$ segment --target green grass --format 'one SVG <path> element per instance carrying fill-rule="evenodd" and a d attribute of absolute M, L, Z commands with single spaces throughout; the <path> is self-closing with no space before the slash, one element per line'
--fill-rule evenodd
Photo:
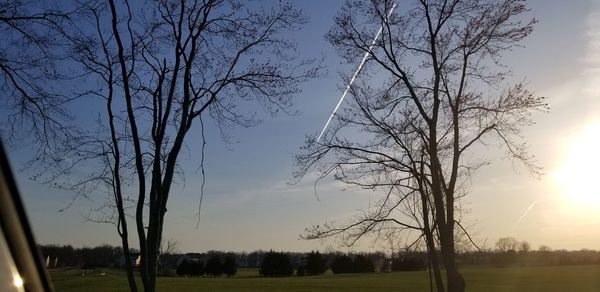
<path fill-rule="evenodd" d="M 157 284 L 159 291 L 216 291 L 230 292 L 237 291 L 262 291 L 266 292 L 277 291 L 349 291 L 353 292 L 370 291 L 429 291 L 428 282 L 428 274 L 424 272 L 408 272 L 336 275 L 329 274 L 320 276 L 309 277 L 265 278 L 256 276 L 256 270 L 248 269 L 240 269 L 237 277 L 227 278 L 159 278 Z M 600 291 L 600 266 L 562 266 L 556 267 L 469 268 L 461 269 L 467 281 L 467 291 L 483 291 L 488 292 L 511 291 L 545 292 L 574 291 L 583 292 Z M 127 283 L 124 275 L 121 271 L 107 270 L 97 270 L 82 276 L 80 270 L 55 270 L 50 272 L 57 291 L 127 291 Z"/>

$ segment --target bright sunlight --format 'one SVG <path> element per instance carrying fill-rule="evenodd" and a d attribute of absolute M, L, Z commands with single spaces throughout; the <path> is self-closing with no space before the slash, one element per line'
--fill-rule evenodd
<path fill-rule="evenodd" d="M 573 203 L 581 207 L 600 204 L 600 188 L 597 183 L 600 179 L 600 173 L 598 170 L 600 166 L 600 122 L 595 122 L 574 136 L 563 161 L 559 169 L 555 174 L 555 178 L 560 186 L 560 192 L 569 203 Z"/>

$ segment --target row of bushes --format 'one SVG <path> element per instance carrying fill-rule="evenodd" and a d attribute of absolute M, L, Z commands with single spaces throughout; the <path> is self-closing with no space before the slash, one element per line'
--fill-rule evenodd
<path fill-rule="evenodd" d="M 376 268 L 374 263 L 368 256 L 360 254 L 351 256 L 344 254 L 337 254 L 328 261 L 323 255 L 318 252 L 311 252 L 306 255 L 303 263 L 297 266 L 296 276 L 315 275 L 324 274 L 329 268 L 334 274 L 351 273 L 368 273 L 375 272 Z M 272 277 L 291 276 L 294 274 L 294 267 L 290 255 L 286 253 L 270 251 L 264 254 L 259 271 L 259 275 Z M 390 263 L 386 260 L 379 270 L 386 271 L 390 270 L 395 271 L 425 270 L 426 266 L 425 261 L 417 256 L 397 258 Z"/>
<path fill-rule="evenodd" d="M 237 272 L 237 266 L 235 254 L 231 253 L 228 253 L 223 256 L 217 253 L 211 255 L 206 262 L 200 260 L 195 258 L 187 259 L 183 259 L 177 267 L 176 272 L 177 276 L 202 276 L 204 275 L 214 277 L 218 277 L 225 275 L 229 277 L 234 276 Z"/>
<path fill-rule="evenodd" d="M 259 270 L 260 276 L 277 277 L 292 276 L 294 273 L 294 266 L 291 257 L 288 253 L 270 251 L 264 254 Z M 305 256 L 304 263 L 297 267 L 296 275 L 299 276 L 323 274 L 328 268 L 326 259 L 318 252 L 311 252 Z"/>
<path fill-rule="evenodd" d="M 334 274 L 347 273 L 369 273 L 375 271 L 375 266 L 366 256 L 362 255 L 357 255 L 353 258 L 344 254 L 339 256 L 335 257 L 331 263 L 330 268 Z"/>
<path fill-rule="evenodd" d="M 327 261 L 319 252 L 310 252 L 305 258 L 304 263 L 295 269 L 289 254 L 281 252 L 270 251 L 264 254 L 259 270 L 259 275 L 270 277 L 282 277 L 294 275 L 294 271 L 297 270 L 296 275 L 301 276 L 309 275 L 309 276 L 322 274 L 326 272 L 328 268 Z M 185 259 L 180 262 L 175 273 L 179 276 L 201 276 L 205 275 L 209 276 L 218 277 L 224 275 L 231 276 L 235 275 L 237 271 L 237 267 L 234 254 L 229 253 L 223 257 L 219 254 L 212 254 L 206 262 L 196 258 Z M 330 266 L 334 273 L 366 273 L 375 271 L 374 265 L 365 255 L 358 255 L 353 258 L 346 255 L 338 255 L 333 261 Z"/>

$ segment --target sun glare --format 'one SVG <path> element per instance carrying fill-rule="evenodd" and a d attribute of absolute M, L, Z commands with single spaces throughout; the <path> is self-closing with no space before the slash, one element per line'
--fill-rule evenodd
<path fill-rule="evenodd" d="M 17 291 L 23 291 L 22 289 L 24 284 L 23 280 L 18 273 L 14 273 L 13 278 L 13 284 L 17 289 Z"/>
<path fill-rule="evenodd" d="M 559 185 L 561 193 L 568 202 L 576 204 L 581 207 L 591 207 L 600 205 L 600 126 L 600 122 L 596 122 L 583 130 L 571 140 L 560 169 L 555 174 L 555 178 Z"/>

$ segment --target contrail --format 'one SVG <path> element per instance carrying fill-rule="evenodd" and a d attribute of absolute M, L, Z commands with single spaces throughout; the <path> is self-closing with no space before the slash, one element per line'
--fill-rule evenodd
<path fill-rule="evenodd" d="M 321 138 L 331 121 L 336 112 L 345 98 L 352 84 L 361 70 L 372 49 L 378 38 L 382 32 L 383 28 L 383 23 L 374 38 L 363 58 L 352 77 L 342 95 L 336 106 L 328 119 L 316 141 L 319 142 Z M 386 21 L 390 16 L 396 6 L 395 2 L 387 14 Z"/>
<path fill-rule="evenodd" d="M 531 204 L 524 212 L 520 217 L 517 222 L 517 225 L 524 219 L 533 208 L 537 202 L 537 200 L 534 200 Z"/>

